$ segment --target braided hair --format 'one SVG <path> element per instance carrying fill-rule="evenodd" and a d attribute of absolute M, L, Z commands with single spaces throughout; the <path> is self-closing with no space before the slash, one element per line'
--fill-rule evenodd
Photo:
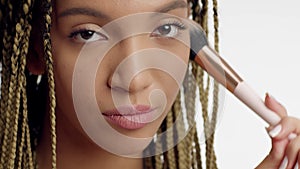
<path fill-rule="evenodd" d="M 55 88 L 52 53 L 50 36 L 51 22 L 51 16 L 53 4 L 50 0 L 37 1 L 35 0 L 21 0 L 17 1 L 9 0 L 0 0 L 0 49 L 1 55 L 0 59 L 1 67 L 1 90 L 0 113 L 0 169 L 8 168 L 9 169 L 33 169 L 37 168 L 36 155 L 35 151 L 41 131 L 41 119 L 45 116 L 46 108 L 44 107 L 49 107 L 49 114 L 50 122 L 49 126 L 51 134 L 52 168 L 56 169 L 56 120 L 55 109 L 56 105 Z M 184 97 L 180 91 L 171 109 L 158 131 L 160 133 L 165 131 L 172 126 L 177 118 L 183 119 L 187 119 L 188 124 L 191 128 L 186 137 L 173 148 L 162 154 L 150 157 L 144 158 L 144 167 L 148 169 L 185 169 L 189 168 L 198 169 L 203 169 L 198 131 L 195 125 L 191 124 L 196 111 L 195 109 L 197 100 L 201 104 L 204 127 L 206 156 L 205 161 L 207 169 L 216 169 L 217 167 L 214 149 L 214 133 L 216 125 L 218 106 L 218 96 L 219 90 L 218 85 L 214 80 L 212 85 L 211 80 L 195 62 L 190 61 L 188 74 L 193 75 L 197 82 L 192 84 L 191 79 L 187 78 L 183 85 Z M 219 36 L 218 35 L 218 5 L 217 0 L 188 0 L 189 10 L 189 16 L 195 21 L 199 23 L 207 34 L 211 32 L 208 25 L 209 14 L 213 13 L 213 23 L 214 47 L 218 51 Z M 42 77 L 33 75 L 26 69 L 26 63 L 30 54 L 32 34 L 32 29 L 38 25 L 43 42 L 44 60 L 46 67 L 40 83 L 39 91 L 35 89 L 36 80 Z M 157 140 L 150 144 L 156 144 L 156 151 L 175 142 L 177 138 L 184 133 L 184 124 L 179 123 L 175 126 L 176 128 L 175 132 L 168 133 L 162 140 Z M 212 117 L 208 117 L 208 111 L 210 91 L 212 91 Z M 187 116 L 182 113 L 183 109 L 182 104 L 189 115 Z M 200 99 L 196 100 L 197 91 Z M 209 8 L 209 4 L 212 4 L 212 9 Z"/>

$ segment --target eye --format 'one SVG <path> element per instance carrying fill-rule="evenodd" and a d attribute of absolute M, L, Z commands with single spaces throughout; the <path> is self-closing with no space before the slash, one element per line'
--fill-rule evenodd
<path fill-rule="evenodd" d="M 106 36 L 103 34 L 99 32 L 97 32 L 93 30 L 88 30 L 82 29 L 84 30 L 79 30 L 71 33 L 69 36 L 69 38 L 71 38 L 75 40 L 77 42 L 85 43 L 90 42 L 105 40 L 108 40 L 107 36 Z"/>
<path fill-rule="evenodd" d="M 179 35 L 181 30 L 182 30 L 186 29 L 183 23 L 177 22 L 172 23 L 164 24 L 158 27 L 152 32 L 151 36 L 158 37 L 169 38 L 173 38 Z"/>

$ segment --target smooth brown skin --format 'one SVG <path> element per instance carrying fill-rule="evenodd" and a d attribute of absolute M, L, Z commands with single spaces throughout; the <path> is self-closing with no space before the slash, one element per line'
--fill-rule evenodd
<path fill-rule="evenodd" d="M 57 113 L 57 165 L 59 169 L 67 168 L 80 169 L 84 168 L 95 169 L 100 167 L 103 169 L 142 169 L 142 159 L 130 159 L 114 155 L 102 149 L 93 143 L 83 131 L 76 117 L 73 106 L 71 85 L 72 79 L 72 74 L 75 62 L 82 45 L 68 37 L 71 32 L 79 28 L 86 28 L 91 29 L 100 27 L 117 18 L 130 14 L 141 12 L 153 12 L 175 0 L 153 0 L 149 1 L 133 0 L 128 1 L 124 0 L 65 0 L 61 1 L 57 1 L 54 8 L 53 21 L 51 32 L 53 51 L 56 86 L 57 104 L 56 115 Z M 153 135 L 159 127 L 174 99 L 174 89 L 170 90 L 170 86 L 175 82 L 171 78 L 160 72 L 151 70 L 141 73 L 132 81 L 131 85 L 130 98 L 133 103 L 140 104 L 149 104 L 147 99 L 150 91 L 157 88 L 166 92 L 169 97 L 166 110 L 160 118 L 141 129 L 130 131 L 112 125 L 115 129 L 130 136 L 143 137 Z M 300 120 L 286 116 L 286 109 L 268 96 L 265 101 L 267 106 L 284 118 L 281 122 L 283 129 L 279 136 L 273 139 L 273 147 L 270 153 L 257 169 L 276 168 L 277 169 L 286 153 L 290 160 L 289 167 L 292 167 L 297 159 L 300 147 L 300 136 L 290 142 L 285 139 L 289 133 L 300 134 Z M 109 83 L 115 67 L 131 52 L 151 46 L 151 44 L 147 43 L 141 38 L 131 38 L 122 42 L 123 44 L 114 48 L 108 55 L 115 58 L 114 60 L 106 59 L 101 63 L 96 82 L 97 101 L 103 105 L 100 109 L 106 111 L 114 108 L 112 102 Z M 48 129 L 49 123 L 46 117 L 44 130 L 40 144 L 38 148 L 38 160 L 39 168 L 43 169 L 47 169 L 51 168 L 51 154 L 50 137 Z M 59 17 L 63 11 L 73 7 L 86 7 L 94 9 L 108 16 L 107 18 L 84 15 L 76 15 Z M 28 67 L 31 72 L 43 72 L 44 66 L 36 66 L 43 62 L 29 59 Z M 177 8 L 167 12 L 185 18 L 188 11 L 185 8 Z M 185 50 L 182 51 L 174 49 L 174 52 L 189 52 Z M 182 58 L 186 63 L 188 58 Z M 40 51 L 38 46 L 34 50 Z"/>
<path fill-rule="evenodd" d="M 117 1 L 91 0 L 87 1 L 77 0 L 56 1 L 52 19 L 53 19 L 51 32 L 52 48 L 52 52 L 54 60 L 54 71 L 55 75 L 57 106 L 56 110 L 57 118 L 57 167 L 69 169 L 84 168 L 95 169 L 100 167 L 104 169 L 135 169 L 142 168 L 142 159 L 133 158 L 133 159 L 121 157 L 110 153 L 93 143 L 82 129 L 78 121 L 73 107 L 72 96 L 72 77 L 75 63 L 83 44 L 79 39 L 70 38 L 69 35 L 73 32 L 79 29 L 85 29 L 96 30 L 102 26 L 118 18 L 132 14 L 143 12 L 155 12 L 159 10 L 166 9 L 167 13 L 183 18 L 187 18 L 187 8 L 180 6 L 173 8 L 176 1 L 172 0 L 167 0 L 163 1 L 159 0 L 145 1 L 136 0 L 126 1 Z M 151 91 L 158 89 L 162 90 L 166 94 L 167 100 L 166 108 L 159 118 L 140 129 L 132 130 L 124 129 L 116 125 L 111 124 L 115 129 L 123 134 L 133 137 L 146 137 L 153 136 L 156 132 L 171 106 L 177 94 L 178 88 L 176 82 L 167 74 L 161 71 L 150 69 L 140 73 L 131 81 L 129 91 L 125 89 L 119 90 L 125 86 L 119 86 L 115 92 L 128 92 L 133 105 L 150 105 L 148 98 Z M 146 37 L 150 35 L 145 35 L 129 38 L 123 41 L 110 50 L 101 63 L 99 67 L 96 79 L 96 95 L 100 110 L 105 111 L 115 109 L 111 94 L 111 90 L 116 90 L 111 85 L 111 79 L 115 69 L 119 63 L 133 52 L 147 48 L 154 47 L 163 48 L 171 41 L 160 39 Z M 41 142 L 38 148 L 38 159 L 39 167 L 45 169 L 50 168 L 51 160 L 50 138 L 48 128 L 49 121 L 45 119 L 45 130 L 42 136 Z M 106 17 L 86 14 L 67 15 L 62 13 L 71 8 L 89 8 L 99 12 Z M 181 58 L 186 64 L 188 61 L 189 48 L 182 45 L 177 45 L 170 50 L 183 58 Z M 187 1 L 182 1 L 184 5 Z M 119 140 L 120 144 L 122 144 L 122 140 Z"/>

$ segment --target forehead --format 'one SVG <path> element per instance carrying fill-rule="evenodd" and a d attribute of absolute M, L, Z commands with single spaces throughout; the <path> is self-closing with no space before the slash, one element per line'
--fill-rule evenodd
<path fill-rule="evenodd" d="M 71 14 L 73 15 L 77 13 L 80 14 L 88 12 L 92 15 L 98 15 L 101 17 L 105 17 L 113 19 L 127 15 L 144 12 L 170 12 L 178 9 L 181 10 L 187 10 L 187 0 L 83 0 L 85 1 L 79 0 L 57 0 L 55 3 L 55 12 L 58 16 Z"/>

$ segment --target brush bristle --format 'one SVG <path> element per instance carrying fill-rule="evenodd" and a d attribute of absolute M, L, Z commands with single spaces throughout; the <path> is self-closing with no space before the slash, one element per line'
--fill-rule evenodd
<path fill-rule="evenodd" d="M 208 42 L 206 36 L 204 32 L 199 25 L 195 25 L 195 23 L 193 23 L 192 25 L 191 23 L 190 32 L 191 43 L 190 46 L 190 55 L 189 59 L 192 60 L 194 60 L 197 54 L 204 46 L 208 45 Z"/>

